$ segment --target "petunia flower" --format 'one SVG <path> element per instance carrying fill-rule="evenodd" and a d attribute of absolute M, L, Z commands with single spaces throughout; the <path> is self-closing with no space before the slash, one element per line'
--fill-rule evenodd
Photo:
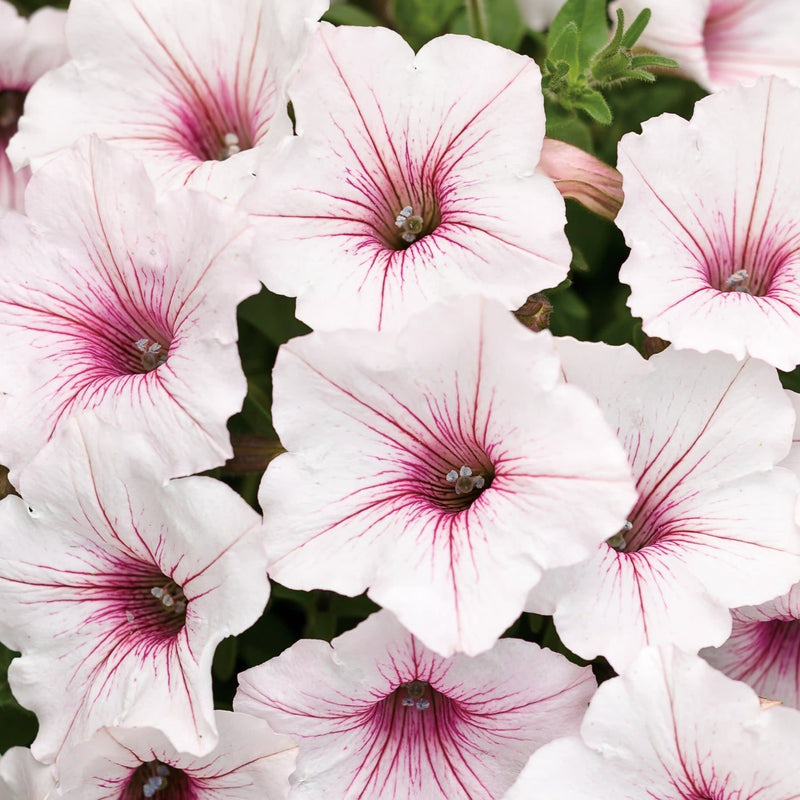
<path fill-rule="evenodd" d="M 246 218 L 219 200 L 184 188 L 156 198 L 152 184 L 133 157 L 94 138 L 59 156 L 31 179 L 26 199 L 28 219 L 8 211 L 0 226 L 0 328 L 4 341 L 0 370 L 0 390 L 10 395 L 0 426 L 0 462 L 12 469 L 12 478 L 70 416 L 90 408 L 117 427 L 144 433 L 163 461 L 159 471 L 165 478 L 215 467 L 232 455 L 226 420 L 240 409 L 247 388 L 237 349 L 236 304 L 259 288 L 250 260 Z"/>
<path fill-rule="evenodd" d="M 33 757 L 29 749 L 21 747 L 13 747 L 6 751 L 0 760 L 0 800 L 44 800 L 51 797 L 50 793 L 56 786 L 54 767 L 39 763 Z"/>
<path fill-rule="evenodd" d="M 15 173 L 6 153 L 10 139 L 15 134 L 28 91 L 37 79 L 47 71 L 67 60 L 65 28 L 66 12 L 46 7 L 38 10 L 27 20 L 19 16 L 15 7 L 6 0 L 0 0 L 0 208 L 8 207 L 23 211 L 24 191 L 30 176 L 30 170 L 26 167 Z M 52 127 L 52 117 L 47 123 Z"/>
<path fill-rule="evenodd" d="M 747 683 L 761 696 L 779 701 L 800 710 L 800 582 L 788 592 L 776 599 L 756 606 L 737 608 L 732 612 L 733 622 L 731 636 L 718 648 L 707 648 L 700 653 L 710 664 L 732 678 Z"/>
<path fill-rule="evenodd" d="M 329 7 L 325 0 L 204 0 L 200 14 L 195 0 L 71 0 L 67 36 L 72 60 L 46 77 L 29 95 L 19 132 L 8 151 L 16 167 L 31 163 L 35 170 L 55 152 L 91 132 L 126 148 L 143 161 L 157 185 L 169 188 L 186 184 L 235 202 L 252 180 L 258 150 L 292 131 L 286 108 L 286 84 L 304 47 L 311 24 Z"/>
<path fill-rule="evenodd" d="M 473 654 L 488 649 L 521 612 L 528 590 L 539 580 L 543 569 L 578 562 L 622 526 L 635 497 L 623 451 L 594 403 L 577 388 L 564 385 L 550 332 L 531 333 L 496 303 L 473 297 L 417 315 L 399 332 L 346 331 L 316 332 L 282 346 L 273 374 L 275 428 L 288 452 L 271 461 L 258 496 L 264 511 L 272 578 L 296 589 L 326 588 L 349 596 L 367 591 L 375 602 L 392 610 L 412 633 L 443 656 L 458 650 Z"/>
<path fill-rule="evenodd" d="M 800 576 L 800 535 L 794 518 L 799 482 L 789 470 L 775 466 L 788 454 L 795 416 L 773 369 L 755 359 L 739 364 L 726 355 L 667 350 L 645 361 L 632 349 L 558 339 L 566 380 L 593 394 L 627 451 L 640 496 L 625 525 L 582 564 L 548 573 L 532 593 L 528 609 L 554 614 L 555 625 L 567 648 L 587 659 L 602 653 L 619 672 L 647 645 L 673 644 L 694 654 L 703 646 L 721 644 L 731 632 L 730 608 L 766 601 L 787 590 Z"/>
<path fill-rule="evenodd" d="M 8 496 L 0 504 L 0 641 L 23 654 L 9 667 L 9 684 L 20 703 L 38 714 L 39 732 L 31 750 L 38 759 L 51 762 L 61 749 L 83 741 L 102 726 L 158 727 L 180 751 L 203 755 L 216 745 L 210 668 L 216 646 L 224 637 L 242 632 L 261 615 L 269 593 L 260 517 L 226 485 L 206 477 L 181 478 L 165 485 L 155 477 L 155 460 L 144 438 L 109 428 L 89 414 L 69 424 L 27 469 L 18 488 L 24 498 Z"/>
<path fill-rule="evenodd" d="M 291 797 L 306 800 L 373 798 L 388 800 L 411 798 L 446 798 L 450 800 L 496 800 L 512 784 L 531 752 L 555 738 L 575 732 L 596 685 L 591 670 L 571 664 L 563 656 L 516 639 L 502 639 L 490 651 L 474 658 L 460 655 L 442 659 L 403 629 L 390 613 L 382 610 L 332 642 L 301 640 L 277 658 L 242 673 L 234 705 L 237 710 L 265 718 L 274 729 L 292 734 L 300 744 Z"/>
<path fill-rule="evenodd" d="M 624 675 L 603 683 L 594 696 L 581 727 L 581 738 L 560 739 L 534 753 L 514 787 L 503 800 L 609 800 L 746 800 L 795 800 L 800 797 L 800 776 L 796 761 L 797 742 L 800 737 L 800 711 L 779 707 L 762 709 L 757 695 L 745 684 L 728 679 L 699 658 L 671 648 L 648 648 Z"/>
<path fill-rule="evenodd" d="M 478 292 L 516 309 L 530 293 L 556 284 L 566 276 L 572 254 L 564 234 L 565 206 L 548 179 L 536 172 L 545 126 L 539 69 L 531 59 L 469 37 L 447 35 L 429 42 L 416 55 L 399 35 L 384 28 L 323 27 L 316 32 L 290 93 L 299 133 L 264 158 L 256 184 L 243 201 L 258 223 L 257 249 L 263 282 L 275 292 L 297 297 L 297 315 L 314 328 L 365 327 L 375 329 L 399 326 L 412 314 L 436 302 Z"/>
<path fill-rule="evenodd" d="M 624 202 L 616 221 L 632 251 L 620 271 L 620 279 L 632 287 L 628 304 L 648 335 L 671 341 L 677 347 L 730 353 L 740 360 L 751 354 L 781 369 L 791 369 L 800 362 L 800 228 L 796 213 L 800 195 L 791 165 L 800 159 L 800 140 L 786 133 L 800 124 L 800 89 L 778 79 L 765 79 L 750 87 L 736 87 L 700 100 L 690 122 L 668 114 L 644 123 L 642 135 L 628 134 L 620 141 L 618 167 L 623 176 Z"/>
<path fill-rule="evenodd" d="M 297 748 L 291 738 L 273 732 L 265 722 L 248 715 L 217 710 L 215 720 L 220 736 L 218 746 L 205 756 L 199 757 L 178 750 L 161 731 L 154 728 L 104 728 L 89 741 L 65 753 L 59 760 L 59 798 L 66 800 L 198 800 L 281 800 L 288 796 L 290 774 L 294 766 Z"/>
<path fill-rule="evenodd" d="M 652 11 L 650 22 L 638 42 L 640 46 L 676 60 L 682 73 L 711 92 L 773 74 L 800 83 L 800 53 L 796 45 L 797 34 L 800 29 L 800 5 L 794 0 L 617 0 L 609 7 L 613 14 L 620 7 L 631 21 L 646 7 Z"/>
<path fill-rule="evenodd" d="M 763 697 L 772 698 L 800 710 L 800 582 L 782 596 L 756 606 L 741 607 L 732 611 L 732 632 L 727 641 L 718 648 L 708 648 L 701 653 L 712 665 L 732 678 L 746 682 Z M 800 413 L 796 418 L 792 450 L 782 464 L 800 477 Z M 800 395 L 794 392 L 787 392 L 796 413 L 800 412 Z"/>

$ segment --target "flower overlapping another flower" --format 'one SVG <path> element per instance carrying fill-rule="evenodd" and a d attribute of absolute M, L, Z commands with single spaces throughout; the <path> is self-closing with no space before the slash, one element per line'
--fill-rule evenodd
<path fill-rule="evenodd" d="M 546 106 L 539 69 L 529 56 L 466 35 L 441 35 L 414 52 L 397 32 L 319 22 L 325 2 L 74 0 L 67 14 L 68 59 L 57 41 L 45 55 L 16 43 L 25 24 L 4 4 L 15 58 L 57 69 L 15 87 L 0 68 L 0 128 L 17 131 L 7 150 L 24 183 L 33 168 L 21 209 L 19 183 L 0 212 L 0 455 L 12 488 L 0 502 L 0 642 L 17 653 L 7 677 L 17 701 L 37 715 L 38 731 L 30 750 L 12 749 L 0 761 L 0 799 L 255 800 L 261 798 L 566 799 L 800 797 L 800 778 L 785 751 L 800 741 L 800 709 L 762 708 L 753 690 L 796 707 L 799 579 L 797 398 L 777 376 L 800 363 L 800 277 L 792 168 L 797 144 L 783 133 L 800 123 L 800 90 L 755 58 L 743 75 L 724 76 L 725 35 L 753 24 L 733 3 L 697 2 L 708 58 L 682 65 L 714 89 L 745 75 L 759 79 L 698 101 L 690 122 L 667 114 L 626 135 L 619 145 L 619 171 L 574 144 L 545 142 L 558 82 L 550 79 Z M 565 233 L 564 195 L 615 218 L 631 249 L 620 275 L 644 332 L 672 343 L 648 361 L 633 349 L 557 335 L 584 257 Z M 648 14 L 608 31 L 604 4 L 569 0 L 553 20 L 549 78 L 565 64 L 584 105 L 561 104 L 560 130 L 581 131 L 577 115 L 641 67 L 667 65 L 626 51 L 639 39 Z M 289 597 L 312 596 L 322 608 L 364 593 L 379 609 L 330 626 L 328 642 L 287 633 L 275 609 Z M 264 475 L 239 483 L 224 467 L 252 419 L 274 434 Z M 297 317 L 315 329 L 287 341 L 276 292 L 297 298 Z M 213 693 L 230 642 L 242 643 L 227 670 L 240 682 L 225 698 Z M 484 4 L 467 3 L 467 19 L 480 20 Z"/>

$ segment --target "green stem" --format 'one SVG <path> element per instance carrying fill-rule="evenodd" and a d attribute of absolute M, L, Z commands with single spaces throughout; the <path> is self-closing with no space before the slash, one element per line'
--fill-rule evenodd
<path fill-rule="evenodd" d="M 466 7 L 470 31 L 473 36 L 480 39 L 489 41 L 488 20 L 488 16 L 486 10 L 485 0 L 466 0 Z"/>

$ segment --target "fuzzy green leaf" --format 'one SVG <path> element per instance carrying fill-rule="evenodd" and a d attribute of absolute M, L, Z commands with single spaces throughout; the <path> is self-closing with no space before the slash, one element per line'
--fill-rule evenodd
<path fill-rule="evenodd" d="M 579 32 L 579 44 L 578 51 L 581 69 L 587 67 L 593 55 L 605 45 L 608 39 L 608 29 L 605 0 L 567 0 L 557 15 L 550 28 L 548 36 L 548 47 L 552 48 L 568 25 L 573 22 L 577 27 Z"/>

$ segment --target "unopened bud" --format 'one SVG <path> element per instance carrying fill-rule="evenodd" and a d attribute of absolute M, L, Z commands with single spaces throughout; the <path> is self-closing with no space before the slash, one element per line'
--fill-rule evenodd
<path fill-rule="evenodd" d="M 574 199 L 595 213 L 610 220 L 615 218 L 623 202 L 622 177 L 617 170 L 577 147 L 555 139 L 545 138 L 540 159 L 539 170 L 553 181 L 562 196 Z"/>
<path fill-rule="evenodd" d="M 553 309 L 553 306 L 545 296 L 541 294 L 536 294 L 528 297 L 524 304 L 514 313 L 517 319 L 524 325 L 535 332 L 546 329 L 549 325 L 550 316 Z"/>

